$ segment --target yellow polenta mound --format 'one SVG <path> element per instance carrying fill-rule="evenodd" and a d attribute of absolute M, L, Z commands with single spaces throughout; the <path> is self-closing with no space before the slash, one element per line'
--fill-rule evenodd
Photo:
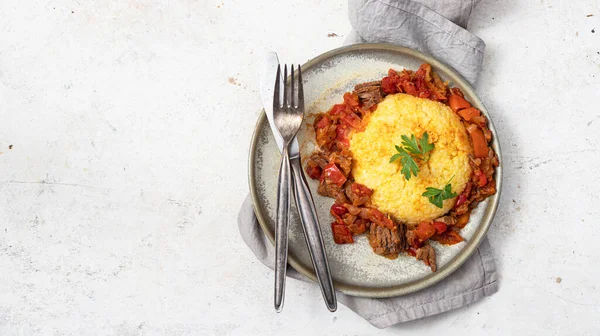
<path fill-rule="evenodd" d="M 374 206 L 399 220 L 409 224 L 414 224 L 424 220 L 431 220 L 443 215 L 455 205 L 456 198 L 444 201 L 442 210 L 430 203 L 427 197 L 422 196 L 428 186 L 442 189 L 452 177 L 452 191 L 460 195 L 470 178 L 471 172 L 468 156 L 472 151 L 465 128 L 457 115 L 446 105 L 433 101 L 404 94 L 388 95 L 380 104 L 370 118 L 364 132 L 355 132 L 349 145 L 353 156 L 352 172 L 356 182 L 363 184 L 374 190 L 371 200 Z M 396 153 L 394 145 L 401 145 L 403 135 L 421 137 L 424 132 L 428 132 L 430 141 L 434 143 L 435 147 L 428 162 L 417 161 L 420 171 L 417 177 L 412 176 L 408 182 L 401 172 L 402 167 L 399 160 L 389 164 L 390 157 Z"/>

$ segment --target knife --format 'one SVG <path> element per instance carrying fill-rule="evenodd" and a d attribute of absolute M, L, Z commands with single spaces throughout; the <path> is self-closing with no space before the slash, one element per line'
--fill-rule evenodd
<path fill-rule="evenodd" d="M 319 224 L 316 208 L 301 165 L 297 138 L 294 138 L 289 148 L 290 163 L 291 167 L 293 180 L 292 187 L 296 201 L 296 205 L 304 231 L 305 237 L 313 265 L 327 308 L 332 312 L 336 311 L 337 307 L 337 301 L 330 270 Z M 280 152 L 282 151 L 284 142 L 282 138 L 274 124 L 273 111 L 273 102 L 275 81 L 277 74 L 277 68 L 279 64 L 278 55 L 274 52 L 267 52 L 261 74 L 260 91 L 264 109 L 272 131 Z M 284 83 L 285 78 L 280 78 L 282 83 Z"/>

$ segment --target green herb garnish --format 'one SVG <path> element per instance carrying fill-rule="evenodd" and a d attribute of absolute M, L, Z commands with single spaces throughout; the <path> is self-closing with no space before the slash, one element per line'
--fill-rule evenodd
<path fill-rule="evenodd" d="M 404 176 L 407 181 L 411 179 L 411 172 L 416 177 L 419 171 L 419 169 L 415 161 L 409 153 L 405 149 L 400 147 L 396 145 L 395 148 L 399 153 L 393 155 L 390 159 L 390 163 L 394 161 L 399 158 L 402 165 L 401 173 L 405 175 Z"/>
<path fill-rule="evenodd" d="M 406 135 L 402 135 L 402 144 L 405 150 L 421 159 L 426 162 L 429 160 L 431 153 L 430 153 L 435 147 L 433 143 L 429 143 L 429 137 L 426 131 L 421 138 L 417 139 L 413 133 L 410 139 Z"/>
<path fill-rule="evenodd" d="M 449 199 L 453 198 L 457 196 L 457 194 L 451 191 L 452 187 L 451 183 L 450 183 L 454 176 L 448 181 L 448 182 L 443 189 L 439 189 L 431 187 L 426 188 L 426 192 L 423 193 L 422 196 L 428 197 L 429 201 L 433 204 L 439 208 L 443 208 L 443 201 Z"/>
<path fill-rule="evenodd" d="M 417 177 L 419 170 L 418 166 L 414 158 L 420 159 L 426 162 L 430 159 L 431 152 L 434 148 L 434 144 L 429 142 L 429 137 L 426 131 L 421 138 L 417 139 L 413 133 L 410 138 L 405 135 L 401 135 L 403 148 L 395 145 L 395 149 L 399 152 L 391 157 L 389 162 L 391 163 L 399 158 L 403 167 L 401 171 L 407 181 L 411 179 L 411 175 Z"/>

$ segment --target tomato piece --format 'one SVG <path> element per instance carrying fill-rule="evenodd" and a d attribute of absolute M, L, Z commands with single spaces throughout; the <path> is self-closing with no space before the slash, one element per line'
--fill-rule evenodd
<path fill-rule="evenodd" d="M 423 98 L 428 98 L 432 95 L 431 94 L 427 86 L 425 78 L 424 79 L 425 74 L 425 70 L 421 68 L 415 73 L 415 82 L 414 80 L 415 87 L 418 93 L 418 97 Z"/>
<path fill-rule="evenodd" d="M 445 245 L 453 245 L 461 242 L 464 240 L 457 232 L 452 230 L 449 230 L 441 234 L 437 234 L 432 236 L 431 239 Z"/>
<path fill-rule="evenodd" d="M 460 206 L 466 202 L 467 198 L 468 197 L 464 194 L 466 193 L 461 193 L 463 194 L 460 194 L 455 205 L 455 208 Z"/>
<path fill-rule="evenodd" d="M 435 228 L 431 222 L 423 221 L 417 225 L 415 232 L 416 235 L 420 241 L 425 241 L 431 237 L 436 233 L 436 229 Z"/>
<path fill-rule="evenodd" d="M 430 99 L 442 102 L 447 100 L 446 96 L 440 91 L 439 91 L 440 89 L 436 87 L 432 84 L 433 88 L 430 88 L 430 92 L 432 96 Z"/>
<path fill-rule="evenodd" d="M 480 187 L 484 187 L 487 183 L 487 179 L 485 175 L 479 171 L 479 174 L 476 174 L 477 178 L 478 176 L 478 186 Z"/>
<path fill-rule="evenodd" d="M 344 104 L 335 104 L 331 109 L 329 112 L 330 115 L 333 116 L 339 115 L 343 113 L 346 109 L 346 105 Z"/>
<path fill-rule="evenodd" d="M 355 129 L 362 129 L 362 125 L 361 120 L 354 112 L 347 112 L 340 118 L 341 122 Z"/>
<path fill-rule="evenodd" d="M 354 223 L 348 225 L 348 230 L 354 235 L 362 234 L 366 232 L 367 231 L 367 227 L 368 221 L 358 218 L 353 222 Z"/>
<path fill-rule="evenodd" d="M 449 98 L 448 103 L 451 109 L 455 112 L 465 108 L 471 107 L 471 104 L 467 101 L 461 96 L 456 94 L 452 94 Z"/>
<path fill-rule="evenodd" d="M 472 183 L 469 181 L 466 186 L 462 193 L 458 196 L 457 201 L 454 208 L 456 208 L 460 206 L 465 203 L 469 196 L 471 192 L 472 187 Z"/>
<path fill-rule="evenodd" d="M 348 147 L 350 146 L 349 139 L 349 135 L 351 131 L 350 127 L 346 125 L 338 125 L 336 129 L 336 138 L 338 142 L 340 142 L 343 146 Z"/>
<path fill-rule="evenodd" d="M 360 197 L 369 197 L 373 194 L 373 190 L 364 185 L 363 185 L 359 183 L 353 183 L 351 186 L 351 192 L 357 196 Z"/>
<path fill-rule="evenodd" d="M 382 90 L 386 93 L 388 94 L 392 94 L 397 93 L 397 91 L 396 87 L 392 81 L 390 77 L 385 77 L 382 79 L 381 86 Z"/>
<path fill-rule="evenodd" d="M 411 256 L 416 257 L 416 250 L 415 248 L 411 246 L 412 247 L 409 247 L 407 251 L 408 251 L 408 252 Z"/>
<path fill-rule="evenodd" d="M 441 222 L 433 222 L 433 225 L 437 234 L 440 234 L 446 231 L 447 230 L 447 226 L 445 223 Z"/>
<path fill-rule="evenodd" d="M 472 140 L 474 153 L 475 157 L 481 158 L 486 157 L 488 156 L 488 152 L 489 150 L 484 136 L 482 131 L 478 128 L 469 131 Z"/>
<path fill-rule="evenodd" d="M 389 69 L 388 73 L 388 77 L 390 81 L 391 84 L 395 86 L 399 83 L 400 79 L 400 74 L 399 76 L 398 72 L 393 69 Z"/>
<path fill-rule="evenodd" d="M 457 114 L 463 119 L 467 121 L 471 121 L 475 117 L 477 117 L 481 115 L 479 110 L 477 108 L 473 107 L 469 107 L 458 111 Z"/>
<path fill-rule="evenodd" d="M 354 242 L 352 235 L 348 228 L 343 224 L 341 224 L 337 222 L 332 222 L 331 225 L 334 241 L 337 244 L 349 244 Z"/>
<path fill-rule="evenodd" d="M 344 206 L 336 203 L 335 203 L 331 206 L 330 211 L 330 213 L 335 216 L 341 216 L 347 213 L 348 211 Z"/>
<path fill-rule="evenodd" d="M 414 96 L 418 98 L 419 94 L 416 89 L 414 83 L 413 83 L 408 80 L 404 80 L 399 84 L 404 92 L 406 93 Z"/>
<path fill-rule="evenodd" d="M 322 173 L 322 170 L 319 165 L 315 162 L 311 160 L 307 162 L 307 164 L 305 170 L 310 178 L 315 179 L 319 179 Z"/>
<path fill-rule="evenodd" d="M 384 226 L 390 229 L 395 229 L 395 226 L 393 221 L 389 218 L 385 216 L 382 212 L 375 208 L 369 208 L 368 210 L 369 214 L 368 219 L 375 223 L 376 224 Z"/>
<path fill-rule="evenodd" d="M 359 98 L 357 94 L 347 92 L 343 95 L 344 103 L 352 107 L 356 107 L 359 106 Z"/>
<path fill-rule="evenodd" d="M 347 179 L 339 169 L 334 163 L 330 163 L 325 166 L 325 167 L 321 178 L 325 180 L 327 184 L 328 183 L 332 183 L 338 185 L 340 188 L 345 183 Z"/>
<path fill-rule="evenodd" d="M 319 129 L 323 129 L 328 127 L 330 123 L 330 119 L 327 115 L 323 115 L 320 119 L 319 118 L 315 124 L 315 128 Z"/>

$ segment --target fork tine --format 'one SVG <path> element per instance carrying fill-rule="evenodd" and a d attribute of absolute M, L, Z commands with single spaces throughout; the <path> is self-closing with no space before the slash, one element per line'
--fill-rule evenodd
<path fill-rule="evenodd" d="M 297 105 L 299 110 L 303 112 L 304 112 L 304 97 L 302 79 L 301 71 L 301 67 L 302 66 L 298 65 L 297 74 L 298 72 L 298 101 Z"/>
<path fill-rule="evenodd" d="M 290 104 L 291 108 L 295 108 L 296 107 L 295 100 L 296 102 L 295 96 L 295 92 L 294 87 L 295 89 L 294 74 L 294 66 L 292 63 L 291 68 L 291 79 L 290 100 Z"/>
<path fill-rule="evenodd" d="M 288 75 L 287 72 L 287 64 L 284 64 L 284 68 L 283 87 L 283 104 L 284 108 L 287 108 L 289 105 L 288 91 L 287 80 Z"/>
<path fill-rule="evenodd" d="M 277 69 L 275 85 L 274 90 L 273 105 L 273 109 L 276 110 L 280 109 L 281 104 L 280 97 L 280 78 L 281 72 L 280 65 L 278 65 Z"/>

